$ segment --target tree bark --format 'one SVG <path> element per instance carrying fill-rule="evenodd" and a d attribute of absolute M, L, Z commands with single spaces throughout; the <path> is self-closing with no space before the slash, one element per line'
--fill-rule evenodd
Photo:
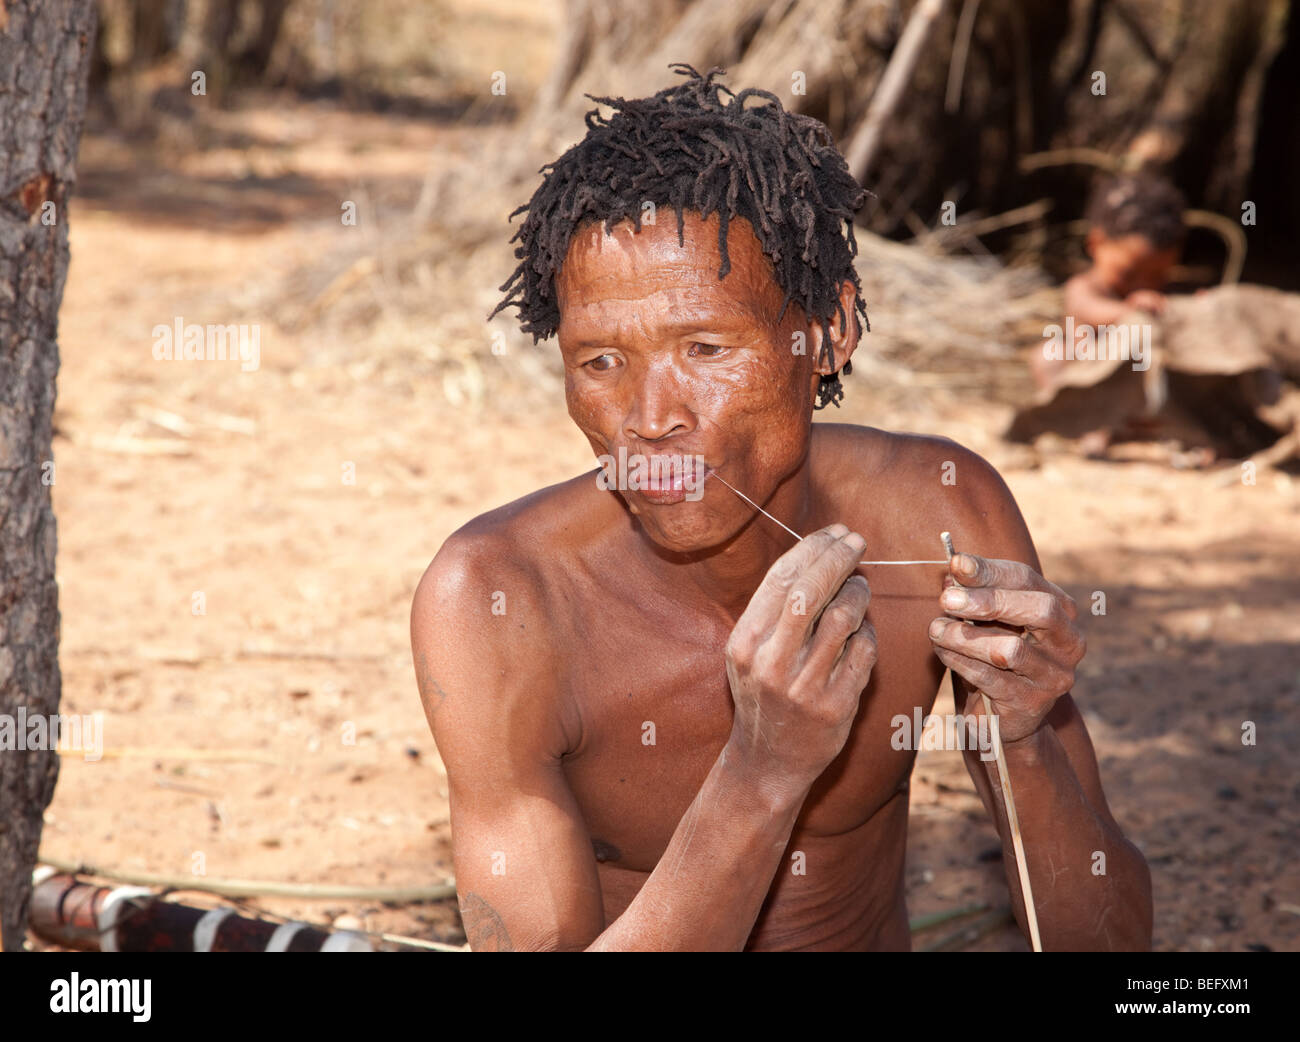
<path fill-rule="evenodd" d="M 59 766 L 53 749 L 24 750 L 28 729 L 18 729 L 21 708 L 26 718 L 58 713 L 61 679 L 57 655 L 60 624 L 55 573 L 56 531 L 52 508 L 52 420 L 58 364 L 57 317 L 69 261 L 66 203 L 74 182 L 74 163 L 86 104 L 87 78 L 94 45 L 95 13 L 93 0 L 0 0 L 0 715 L 9 717 L 8 740 L 0 730 L 0 937 L 6 950 L 21 950 L 45 807 L 52 796 Z"/>

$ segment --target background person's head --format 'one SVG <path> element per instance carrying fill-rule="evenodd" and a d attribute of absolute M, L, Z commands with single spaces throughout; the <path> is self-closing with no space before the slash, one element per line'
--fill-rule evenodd
<path fill-rule="evenodd" d="M 1087 250 L 1092 259 L 1095 280 L 1121 299 L 1138 290 L 1162 290 L 1180 253 L 1185 236 L 1183 195 L 1172 183 L 1156 174 L 1141 172 L 1109 176 L 1094 189 L 1086 214 L 1088 223 Z"/>

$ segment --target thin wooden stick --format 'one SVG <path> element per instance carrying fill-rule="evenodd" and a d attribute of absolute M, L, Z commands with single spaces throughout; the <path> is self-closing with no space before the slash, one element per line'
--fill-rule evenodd
<path fill-rule="evenodd" d="M 937 912 L 915 918 L 909 922 L 910 932 L 916 933 L 928 930 L 938 925 L 958 919 L 988 911 L 990 907 L 986 904 L 975 904 Z"/>
<path fill-rule="evenodd" d="M 1046 167 L 1077 164 L 1089 165 L 1113 174 L 1135 166 L 1135 162 L 1126 156 L 1118 157 L 1100 149 L 1088 147 L 1058 149 L 1034 153 L 1021 157 L 1018 165 L 1021 173 L 1028 173 Z"/>
<path fill-rule="evenodd" d="M 959 18 L 951 57 L 945 103 L 945 111 L 951 115 L 958 111 L 964 76 L 976 16 L 979 8 L 980 0 L 966 0 Z"/>
<path fill-rule="evenodd" d="M 201 877 L 112 870 L 40 854 L 37 862 L 65 872 L 101 878 L 107 880 L 144 886 L 157 886 L 177 890 L 203 892 L 229 897 L 279 897 L 311 899 L 371 900 L 394 904 L 431 902 L 456 897 L 454 880 L 432 885 L 401 887 L 381 887 L 309 884 L 254 880 L 214 879 Z"/>
<path fill-rule="evenodd" d="M 377 934 L 370 934 L 385 941 L 424 949 L 432 951 L 458 953 L 462 953 L 467 950 L 462 946 L 457 946 L 439 942 L 435 942 L 407 936 L 382 932 Z"/>
<path fill-rule="evenodd" d="M 1203 227 L 1215 232 L 1224 242 L 1227 253 L 1220 279 L 1220 285 L 1230 285 L 1239 282 L 1247 250 L 1247 239 L 1242 227 L 1232 220 L 1213 212 L 1189 209 L 1184 211 L 1183 218 L 1184 224 L 1189 227 Z"/>
<path fill-rule="evenodd" d="M 914 9 L 874 92 L 865 117 L 853 136 L 845 153 L 849 170 L 860 184 L 864 183 L 881 144 L 884 129 L 903 95 L 932 27 L 944 10 L 946 0 L 921 0 Z"/>
<path fill-rule="evenodd" d="M 1008 772 L 1006 766 L 999 728 L 994 726 L 992 732 L 994 754 L 1017 866 L 1032 947 L 1035 952 L 1041 952 L 1042 948 L 1026 858 Z M 950 533 L 946 531 L 940 534 L 949 562 L 956 553 Z M 985 714 L 992 718 L 996 717 L 987 694 L 981 691 Z"/>
<path fill-rule="evenodd" d="M 920 952 L 933 952 L 959 950 L 968 946 L 1006 923 L 1014 923 L 1014 917 L 1009 907 L 1004 906 L 968 924 L 928 945 L 921 948 Z"/>
<path fill-rule="evenodd" d="M 256 750 L 224 749 L 206 749 L 175 747 L 113 747 L 102 750 L 101 760 L 132 759 L 150 759 L 196 761 L 257 763 L 268 765 L 278 765 L 283 763 L 283 757 Z M 64 765 L 77 762 L 77 756 L 64 756 L 60 762 Z M 86 761 L 82 762 L 95 763 L 99 761 Z"/>
<path fill-rule="evenodd" d="M 91 436 L 89 444 L 92 448 L 108 452 L 131 455 L 164 456 L 187 456 L 191 454 L 191 446 L 173 439 L 135 437 L 120 434 L 114 435 L 95 434 Z"/>

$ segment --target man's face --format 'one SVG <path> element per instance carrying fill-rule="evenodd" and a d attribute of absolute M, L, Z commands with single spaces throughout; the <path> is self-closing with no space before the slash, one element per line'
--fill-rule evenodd
<path fill-rule="evenodd" d="M 1117 296 L 1123 298 L 1138 290 L 1163 290 L 1171 270 L 1177 259 L 1178 250 L 1173 247 L 1159 249 L 1146 235 L 1134 234 L 1112 238 L 1095 228 L 1089 235 L 1088 248 L 1093 259 L 1098 280 Z"/>
<path fill-rule="evenodd" d="M 719 281 L 718 217 L 705 222 L 689 211 L 685 216 L 684 245 L 678 246 L 676 214 L 670 210 L 663 220 L 636 233 L 627 221 L 605 234 L 601 224 L 587 225 L 575 234 L 556 281 L 560 317 L 558 337 L 566 371 L 566 396 L 569 413 L 599 456 L 638 455 L 658 463 L 661 474 L 675 464 L 677 477 L 619 493 L 657 544 L 678 552 L 704 549 L 727 541 L 753 513 L 718 481 L 704 480 L 702 499 L 690 486 L 713 470 L 760 503 L 805 460 L 817 380 L 814 363 L 821 330 L 814 339 L 803 311 L 792 302 L 780 324 L 776 321 L 784 297 L 748 221 L 732 220 L 727 231 L 731 271 Z M 698 474 L 691 467 L 693 457 L 702 456 L 706 468 Z"/>

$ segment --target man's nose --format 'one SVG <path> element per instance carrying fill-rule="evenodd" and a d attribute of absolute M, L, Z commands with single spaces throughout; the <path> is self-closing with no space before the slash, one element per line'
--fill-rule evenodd
<path fill-rule="evenodd" d="M 642 374 L 624 425 L 624 432 L 629 437 L 644 441 L 656 441 L 673 434 L 689 432 L 693 427 L 693 415 L 686 401 L 685 389 L 670 364 L 649 365 Z"/>

